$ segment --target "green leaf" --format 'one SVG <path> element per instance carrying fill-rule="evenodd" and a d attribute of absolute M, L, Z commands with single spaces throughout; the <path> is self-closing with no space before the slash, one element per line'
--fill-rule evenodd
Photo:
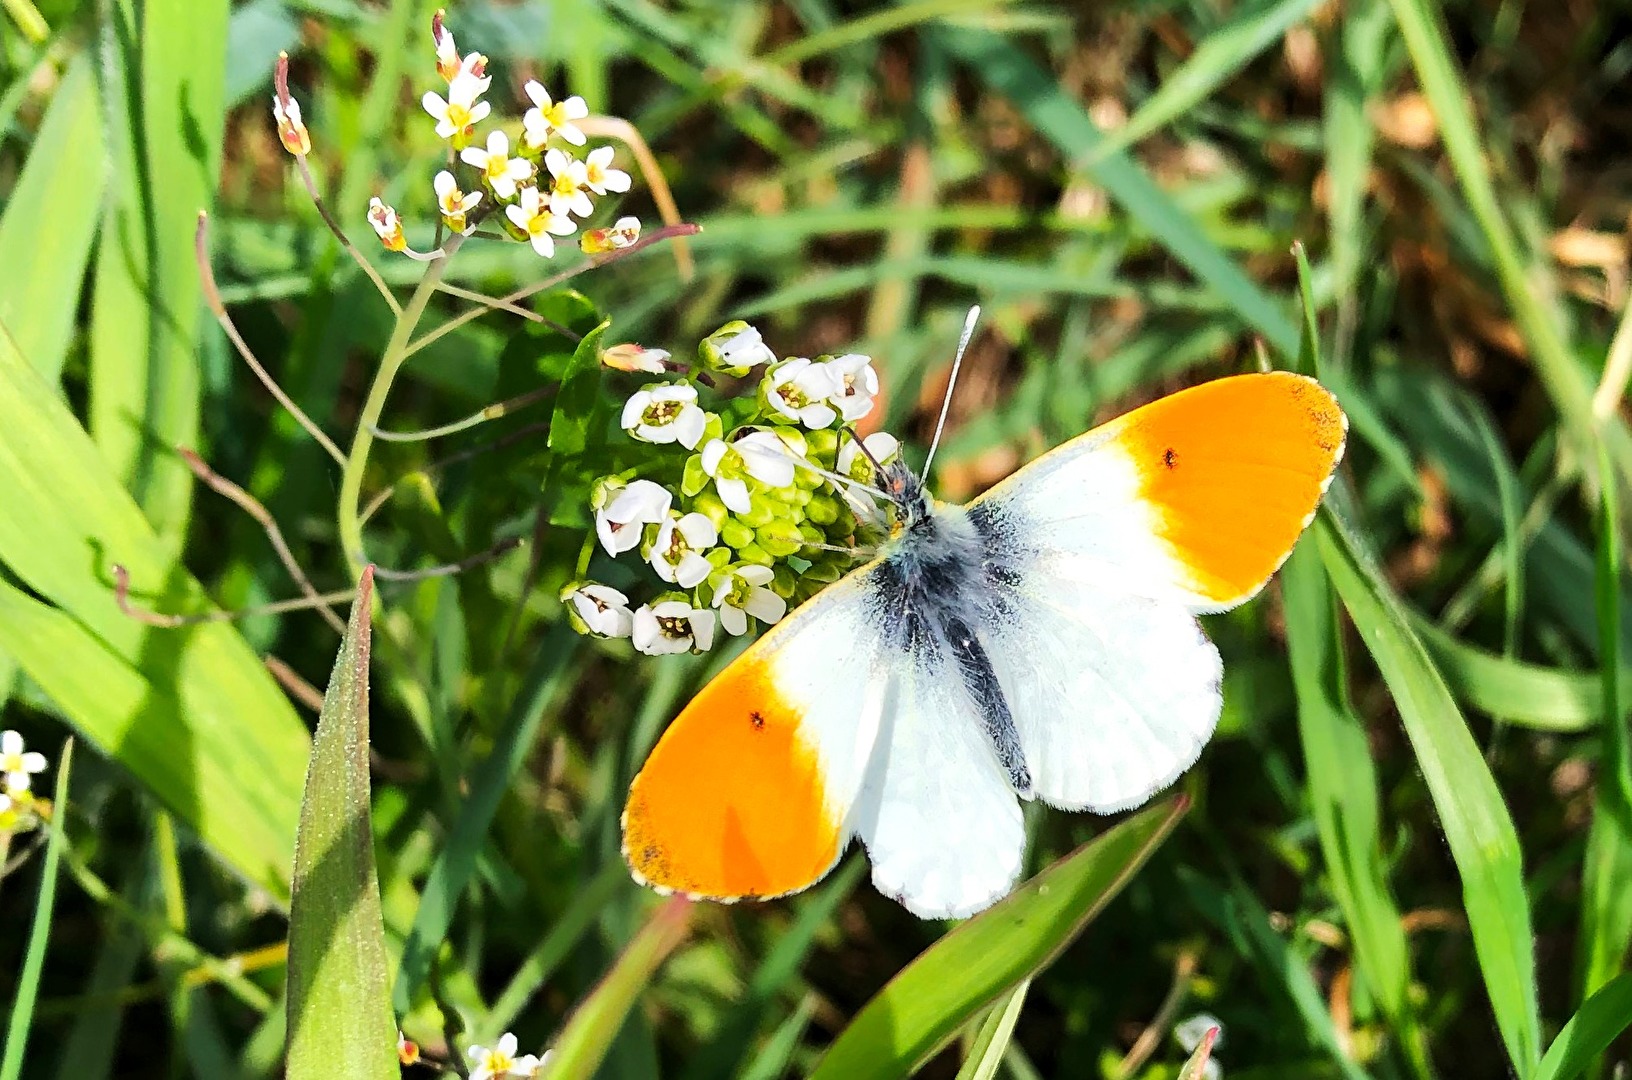
<path fill-rule="evenodd" d="M 1298 346 L 1298 331 L 1277 302 L 1268 297 L 1161 187 L 1124 152 L 1096 161 L 1091 159 L 1105 136 L 1052 75 L 1040 69 L 1020 48 L 992 33 L 960 28 L 938 29 L 949 50 L 968 66 L 973 76 L 1009 98 L 1032 126 L 1071 160 L 1088 162 L 1083 169 L 1137 222 L 1225 301 L 1245 325 L 1259 331 L 1275 349 L 1286 355 L 1294 355 Z"/>
<path fill-rule="evenodd" d="M 199 429 L 199 367 L 196 350 L 202 304 L 193 240 L 199 210 L 208 208 L 217 183 L 221 153 L 227 0 L 110 0 L 104 25 L 102 94 L 111 161 L 109 196 L 98 249 L 90 332 L 90 429 L 115 472 L 144 510 L 173 558 L 180 550 L 189 516 L 193 477 L 172 448 L 197 444 Z"/>
<path fill-rule="evenodd" d="M 1303 19 L 1316 5 L 1316 0 L 1271 0 L 1246 6 L 1200 41 L 1192 52 L 1138 108 L 1126 123 L 1111 133 L 1093 150 L 1088 163 L 1096 163 L 1123 151 L 1200 104 L 1251 61 L 1276 43 L 1292 25 Z"/>
<path fill-rule="evenodd" d="M 28 267 L 28 272 L 10 275 L 6 288 L 0 291 L 0 323 L 10 328 L 18 349 L 47 382 L 56 383 L 68 350 L 80 304 L 81 287 L 96 230 L 96 216 L 87 209 L 100 204 L 106 180 L 105 151 L 98 112 L 97 91 L 89 60 L 82 56 L 69 65 L 0 218 L 0 267 Z"/>
<path fill-rule="evenodd" d="M 548 444 L 558 457 L 581 455 L 604 425 L 605 414 L 600 391 L 603 366 L 600 360 L 600 342 L 611 322 L 608 318 L 587 334 L 578 345 L 561 381 L 551 421 Z"/>
<path fill-rule="evenodd" d="M 540 1079 L 592 1077 L 622 1027 L 626 1017 L 649 985 L 659 965 L 680 943 L 688 933 L 692 901 L 676 896 L 663 903 L 621 954 L 613 968 L 570 1017 L 550 1051 L 549 1060 L 539 1074 Z"/>
<path fill-rule="evenodd" d="M 1632 1025 L 1632 973 L 1622 973 L 1607 983 L 1587 999 L 1556 1037 L 1531 1080 L 1570 1080 L 1583 1074 L 1595 1059 L 1617 1038 Z"/>
<path fill-rule="evenodd" d="M 1632 750 L 1628 744 L 1626 708 L 1620 693 L 1621 607 L 1620 587 L 1624 557 L 1619 531 L 1617 490 L 1606 460 L 1602 463 L 1597 572 L 1595 584 L 1602 675 L 1601 756 L 1597 777 L 1593 817 L 1587 839 L 1583 873 L 1581 929 L 1578 938 L 1578 964 L 1582 999 L 1592 994 L 1625 968 L 1628 946 L 1632 941 Z"/>
<path fill-rule="evenodd" d="M 40 888 L 22 967 L 18 974 L 16 992 L 8 1024 L 3 1056 L 0 1060 L 0 1080 L 18 1080 L 21 1074 L 44 962 L 54 904 L 58 868 L 65 839 L 62 819 L 66 813 L 73 744 L 71 739 L 65 742 L 58 763 L 49 836 L 42 868 Z"/>
<path fill-rule="evenodd" d="M 1445 684 L 1398 603 L 1359 543 L 1327 508 L 1314 527 L 1326 567 L 1391 692 L 1436 809 L 1462 883 L 1466 911 L 1480 968 L 1509 1057 L 1522 1077 L 1532 1073 L 1540 1057 L 1540 1028 L 1529 900 L 1524 887 L 1522 854 L 1513 822 L 1494 779 Z"/>
<path fill-rule="evenodd" d="M 1503 657 L 1461 641 L 1436 626 L 1420 613 L 1411 612 L 1411 622 L 1453 692 L 1470 706 L 1508 723 L 1557 732 L 1583 732 L 1601 723 L 1604 707 L 1602 678 L 1587 673 L 1548 667 Z M 1632 672 L 1621 670 L 1619 682 L 1623 696 L 1632 688 Z"/>
<path fill-rule="evenodd" d="M 1044 969 L 1120 891 L 1167 836 L 1189 806 L 1182 798 L 1162 803 L 1125 820 L 1016 889 L 1007 899 L 956 927 L 903 970 L 859 1012 L 811 1073 L 811 1080 L 897 1077 L 910 1073 L 956 1034 L 965 1023 L 1009 990 Z"/>
<path fill-rule="evenodd" d="M 364 569 L 347 629 L 326 692 L 307 773 L 296 846 L 289 935 L 287 1076 L 292 1080 L 328 1080 L 332 1078 L 396 1080 L 400 1074 L 396 1051 L 396 1023 L 391 1009 L 381 903 L 376 873 L 370 801 L 369 680 L 373 570 Z"/>
<path fill-rule="evenodd" d="M 0 582 L 0 648 L 13 656 L 86 739 L 129 771 L 236 870 L 282 904 L 287 901 L 303 764 L 310 746 L 307 730 L 249 646 L 232 626 L 220 622 L 169 629 L 150 627 L 122 613 L 115 599 L 112 564 L 128 566 L 135 602 L 168 612 L 197 613 L 213 609 L 198 583 L 179 568 L 53 386 L 27 365 L 0 325 L 0 491 L 5 491 L 6 511 L 0 514 L 0 561 L 32 594 Z"/>
<path fill-rule="evenodd" d="M 957 1080 L 993 1080 L 1002 1064 L 1031 983 L 1028 979 L 1021 982 L 992 1008 L 982 1022 L 967 1056 L 957 1076 Z"/>

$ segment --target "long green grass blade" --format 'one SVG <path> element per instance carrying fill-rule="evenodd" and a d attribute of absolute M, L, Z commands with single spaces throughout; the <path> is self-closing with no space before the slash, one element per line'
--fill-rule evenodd
<path fill-rule="evenodd" d="M 73 745 L 72 739 L 65 742 L 58 763 L 49 836 L 41 872 L 41 882 L 22 966 L 17 976 L 17 988 L 8 1023 L 3 1057 L 0 1057 L 0 1080 L 19 1080 L 33 1023 L 35 1005 L 43 972 L 50 927 L 54 910 L 58 868 L 65 839 L 62 817 L 66 814 Z"/>
<path fill-rule="evenodd" d="M 609 973 L 569 1018 L 539 1075 L 540 1080 L 559 1080 L 592 1076 L 662 961 L 678 946 L 688 933 L 692 901 L 675 896 L 654 910 L 648 922 L 624 950 Z"/>
<path fill-rule="evenodd" d="M 994 1080 L 1003 1062 L 1031 984 L 1029 979 L 1023 981 L 994 1005 L 983 1020 L 958 1075 L 956 1080 Z"/>
<path fill-rule="evenodd" d="M 290 912 L 287 1015 L 289 1080 L 328 1080 L 339 1075 L 352 1080 L 397 1080 L 396 1024 L 391 1010 L 382 912 L 375 863 L 370 795 L 369 698 L 373 572 L 365 568 L 325 697 L 308 769 L 295 857 L 293 893 Z"/>
<path fill-rule="evenodd" d="M 99 204 L 106 181 L 104 144 L 98 114 L 97 91 L 90 62 L 82 56 L 71 64 L 58 87 L 22 171 L 10 193 L 0 220 L 0 267 L 28 268 L 27 272 L 9 274 L 6 286 L 0 290 L 0 322 L 10 329 L 18 349 L 47 382 L 56 383 L 69 348 L 80 303 L 81 286 L 96 230 L 96 216 L 88 209 Z"/>
<path fill-rule="evenodd" d="M 1621 643 L 1621 585 L 1625 555 L 1619 532 L 1617 488 L 1606 472 L 1602 478 L 1596 587 L 1602 677 L 1601 750 L 1592 823 L 1588 833 L 1583 873 L 1581 926 L 1578 938 L 1579 997 L 1584 1000 L 1625 969 L 1628 946 L 1632 941 L 1632 750 L 1628 746 L 1627 713 L 1618 678 Z"/>
<path fill-rule="evenodd" d="M 1152 807 L 1122 822 L 1016 889 L 1007 899 L 956 927 L 902 971 L 854 1017 L 811 1074 L 811 1080 L 857 1079 L 908 1075 L 995 999 L 1048 965 L 1130 880 L 1172 830 L 1189 805 L 1180 798 Z"/>
<path fill-rule="evenodd" d="M 1305 18 L 1316 5 L 1315 0 L 1264 0 L 1240 8 L 1196 45 L 1194 51 L 1162 81 L 1156 91 L 1147 98 L 1124 124 L 1105 136 L 1087 160 L 1090 166 L 1122 152 L 1199 105 L 1250 62 L 1279 41 L 1290 27 Z"/>
<path fill-rule="evenodd" d="M 1585 1001 L 1555 1038 L 1531 1080 L 1571 1080 L 1584 1074 L 1611 1043 L 1632 1025 L 1632 973 L 1622 973 L 1601 987 Z"/>
<path fill-rule="evenodd" d="M 1412 625 L 1454 694 L 1466 704 L 1504 722 L 1545 731 L 1583 732 L 1600 725 L 1604 714 L 1604 678 L 1580 671 L 1553 668 L 1511 659 L 1470 645 L 1447 633 L 1419 613 L 1411 613 Z M 1622 700 L 1632 688 L 1632 671 L 1622 668 L 1619 679 Z"/>
<path fill-rule="evenodd" d="M 1317 520 L 1315 531 L 1327 570 L 1391 692 L 1431 796 L 1462 881 L 1465 908 L 1481 973 L 1509 1057 L 1519 1075 L 1530 1076 L 1540 1058 L 1540 1027 L 1529 900 L 1524 887 L 1522 855 L 1513 822 L 1494 779 L 1443 680 L 1394 597 L 1357 542 L 1329 511 Z"/>

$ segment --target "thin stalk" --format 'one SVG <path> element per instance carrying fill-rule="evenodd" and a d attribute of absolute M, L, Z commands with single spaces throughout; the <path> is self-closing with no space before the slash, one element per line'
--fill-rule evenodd
<path fill-rule="evenodd" d="M 304 155 L 296 155 L 298 171 L 309 195 L 324 222 L 346 252 L 374 285 L 394 315 L 401 315 L 402 308 L 374 265 L 361 254 L 332 215 L 318 192 L 314 178 Z"/>
<path fill-rule="evenodd" d="M 426 441 L 462 431 L 488 421 L 499 418 L 542 399 L 555 392 L 556 387 L 549 385 L 488 406 L 462 419 L 433 428 L 406 432 L 391 431 L 375 427 L 372 433 L 378 440 L 392 442 L 413 442 Z"/>
<path fill-rule="evenodd" d="M 447 256 L 430 264 L 406 307 L 399 316 L 367 396 L 342 473 L 337 519 L 339 537 L 351 577 L 359 577 L 366 562 L 363 545 L 359 509 L 362 481 L 377 427 L 392 385 L 404 362 L 414 350 L 410 345 L 413 334 L 463 237 L 456 235 L 450 237 L 444 250 Z"/>
<path fill-rule="evenodd" d="M 676 226 L 682 224 L 682 219 L 662 171 L 644 138 L 632 124 L 619 117 L 593 116 L 579 121 L 578 126 L 587 133 L 615 139 L 623 142 L 633 154 L 665 226 Z M 683 283 L 689 283 L 696 273 L 688 244 L 679 239 L 674 246 L 674 255 L 678 272 Z"/>

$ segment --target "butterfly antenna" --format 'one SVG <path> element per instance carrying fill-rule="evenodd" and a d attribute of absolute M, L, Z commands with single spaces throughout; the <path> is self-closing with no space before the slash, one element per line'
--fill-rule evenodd
<path fill-rule="evenodd" d="M 919 479 L 922 484 L 927 481 L 931 464 L 944 430 L 954 389 L 962 361 L 981 312 L 979 304 L 971 307 L 967 315 L 954 359 L 948 385 L 930 447 Z"/>
<path fill-rule="evenodd" d="M 847 485 L 864 490 L 881 499 L 888 501 L 892 499 L 887 493 L 876 487 L 847 476 L 821 468 L 806 458 L 793 452 L 784 445 L 782 449 L 783 455 L 798 468 L 805 469 L 827 479 L 842 493 L 844 489 L 841 485 Z"/>

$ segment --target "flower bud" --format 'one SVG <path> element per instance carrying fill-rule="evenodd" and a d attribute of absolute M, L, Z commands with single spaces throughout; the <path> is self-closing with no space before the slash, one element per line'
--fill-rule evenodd
<path fill-rule="evenodd" d="M 736 377 L 745 376 L 753 366 L 774 362 L 775 356 L 765 344 L 759 331 L 744 321 L 736 320 L 723 326 L 701 342 L 698 349 L 699 361 L 705 369 Z"/>
<path fill-rule="evenodd" d="M 611 369 L 630 373 L 638 372 L 662 375 L 669 370 L 667 362 L 671 355 L 667 350 L 644 347 L 636 343 L 622 343 L 602 350 L 600 354 L 601 363 Z"/>

